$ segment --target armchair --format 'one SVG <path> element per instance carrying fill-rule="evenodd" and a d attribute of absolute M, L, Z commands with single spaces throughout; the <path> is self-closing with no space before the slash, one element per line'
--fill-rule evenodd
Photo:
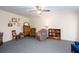
<path fill-rule="evenodd" d="M 46 29 L 42 29 L 36 33 L 36 35 L 37 39 L 42 40 L 48 39 L 47 38 L 47 30 Z"/>
<path fill-rule="evenodd" d="M 74 44 L 71 44 L 71 52 L 78 53 L 79 53 L 79 42 L 74 42 Z"/>

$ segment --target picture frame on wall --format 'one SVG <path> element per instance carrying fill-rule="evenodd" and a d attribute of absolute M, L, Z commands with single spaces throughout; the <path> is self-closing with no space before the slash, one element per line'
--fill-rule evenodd
<path fill-rule="evenodd" d="M 17 18 L 12 18 L 12 22 L 17 22 Z"/>
<path fill-rule="evenodd" d="M 14 25 L 12 23 L 8 23 L 8 27 L 12 27 Z"/>

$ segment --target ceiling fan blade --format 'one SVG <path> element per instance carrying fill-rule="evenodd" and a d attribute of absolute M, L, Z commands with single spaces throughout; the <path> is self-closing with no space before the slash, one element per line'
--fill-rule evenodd
<path fill-rule="evenodd" d="M 45 12 L 50 12 L 50 10 L 42 10 Z"/>

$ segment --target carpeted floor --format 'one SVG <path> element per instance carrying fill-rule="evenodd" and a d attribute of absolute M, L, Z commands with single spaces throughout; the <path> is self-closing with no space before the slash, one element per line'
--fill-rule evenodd
<path fill-rule="evenodd" d="M 1 47 L 0 45 L 0 53 L 70 53 L 71 51 L 71 43 L 74 43 L 70 41 L 59 40 L 55 40 L 51 39 L 53 40 L 49 39 L 42 41 L 40 41 L 34 38 L 27 38 L 29 37 L 19 40 L 15 40 L 4 43 Z"/>

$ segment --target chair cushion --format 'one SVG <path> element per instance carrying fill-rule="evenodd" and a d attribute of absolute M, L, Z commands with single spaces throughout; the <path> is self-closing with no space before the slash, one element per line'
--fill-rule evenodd
<path fill-rule="evenodd" d="M 79 42 L 75 41 L 75 45 L 79 45 Z"/>

